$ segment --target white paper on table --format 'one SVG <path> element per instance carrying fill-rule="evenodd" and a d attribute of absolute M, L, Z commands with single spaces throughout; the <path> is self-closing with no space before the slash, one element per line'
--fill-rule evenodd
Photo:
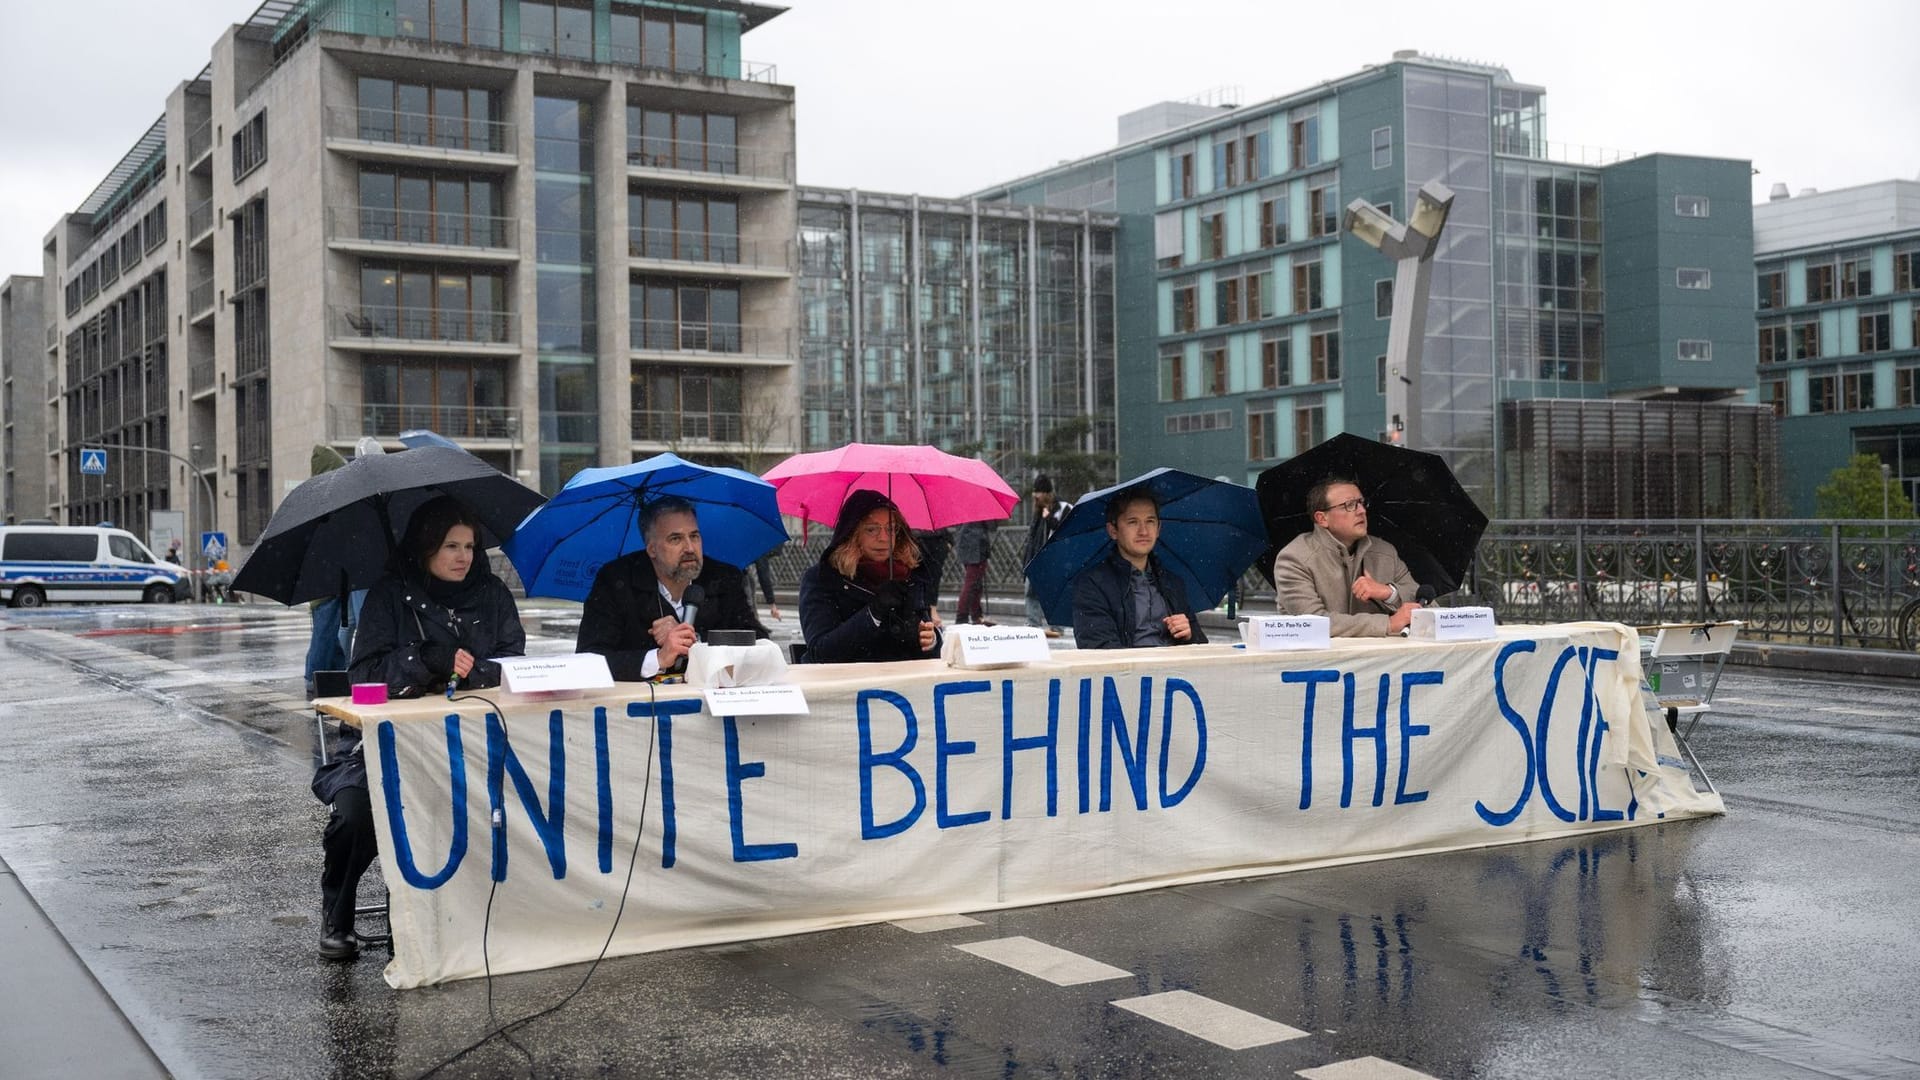
<path fill-rule="evenodd" d="M 577 653 L 534 657 L 504 657 L 493 660 L 500 666 L 505 686 L 511 692 L 520 693 L 611 688 L 614 684 L 605 656 L 597 653 Z"/>

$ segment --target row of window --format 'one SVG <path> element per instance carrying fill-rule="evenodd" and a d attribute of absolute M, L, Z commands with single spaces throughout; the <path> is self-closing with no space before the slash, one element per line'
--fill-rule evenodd
<path fill-rule="evenodd" d="M 1304 395 L 1288 403 L 1292 416 L 1295 450 L 1317 445 L 1325 439 L 1325 403 L 1319 395 Z M 1248 436 L 1247 454 L 1250 460 L 1270 460 L 1278 457 L 1278 410 L 1273 402 L 1263 408 L 1250 408 L 1247 414 Z"/>
<path fill-rule="evenodd" d="M 1314 324 L 1309 333 L 1308 381 L 1312 383 L 1338 383 L 1341 377 L 1339 331 L 1331 321 Z M 1265 333 L 1260 342 L 1260 389 L 1274 389 L 1292 384 L 1291 332 L 1284 328 Z M 1202 378 L 1201 396 L 1221 396 L 1233 392 L 1229 371 L 1229 348 L 1224 338 L 1201 343 L 1199 361 Z M 1184 347 L 1177 345 L 1162 345 L 1159 376 L 1161 401 L 1187 400 L 1187 371 L 1189 362 Z"/>
<path fill-rule="evenodd" d="M 1307 179 L 1308 210 L 1307 238 L 1338 235 L 1341 209 L 1337 176 L 1329 171 Z M 1283 246 L 1290 241 L 1290 197 L 1286 186 L 1260 195 L 1259 210 L 1260 215 L 1259 248 L 1265 249 Z M 1206 262 L 1236 254 L 1228 243 L 1225 204 L 1213 203 L 1199 208 L 1199 231 L 1195 262 Z M 1183 265 L 1180 211 L 1168 211 L 1156 221 L 1156 258 L 1161 269 L 1173 269 Z M 1381 210 L 1390 215 L 1393 207 L 1387 203 Z"/>
<path fill-rule="evenodd" d="M 1817 359 L 1822 356 L 1821 322 L 1818 317 L 1809 316 L 1763 323 L 1758 329 L 1758 362 L 1764 365 L 1791 361 Z M 1893 347 L 1892 316 L 1888 308 L 1883 306 L 1858 312 L 1857 318 L 1858 353 L 1874 353 L 1890 351 Z M 1912 313 L 1914 340 L 1920 343 L 1920 305 Z"/>
<path fill-rule="evenodd" d="M 115 244 L 106 247 L 102 253 L 76 274 L 69 274 L 64 288 L 65 314 L 71 317 L 146 254 L 150 253 L 163 244 L 167 235 L 166 205 L 164 201 L 152 208 L 128 229 Z"/>
<path fill-rule="evenodd" d="M 1832 371 L 1811 374 L 1808 379 L 1808 414 L 1866 411 L 1882 408 L 1908 408 L 1920 406 L 1920 367 L 1908 366 L 1896 369 L 1892 402 L 1882 403 L 1876 401 L 1874 372 L 1870 370 Z M 1777 417 L 1787 415 L 1788 384 L 1786 378 L 1764 380 L 1761 385 L 1762 399 L 1771 404 Z"/>
<path fill-rule="evenodd" d="M 706 25 L 701 13 L 691 11 L 677 14 L 657 8 L 644 15 L 616 11 L 610 15 L 607 40 L 597 42 L 593 4 L 579 1 L 556 3 L 523 0 L 519 5 L 519 51 L 588 60 L 597 60 L 596 45 L 603 45 L 612 62 L 676 71 L 702 73 L 706 71 Z M 499 50 L 504 43 L 501 0 L 393 0 L 391 8 L 396 36 Z"/>
<path fill-rule="evenodd" d="M 1223 270 L 1214 280 L 1214 319 L 1211 326 L 1227 326 L 1270 319 L 1278 315 L 1272 270 L 1265 263 Z M 1301 314 L 1326 309 L 1323 264 L 1317 257 L 1295 259 L 1291 267 L 1292 313 Z M 1189 333 L 1201 329 L 1197 316 L 1199 289 L 1197 281 L 1176 282 L 1172 289 L 1173 319 L 1171 334 Z M 1390 314 L 1390 292 L 1386 302 Z"/>
<path fill-rule="evenodd" d="M 267 111 L 263 108 L 238 129 L 231 138 L 233 178 L 236 183 L 266 162 L 268 151 L 267 126 Z"/>
<path fill-rule="evenodd" d="M 1874 286 L 1871 251 L 1863 249 L 1821 256 L 1808 261 L 1805 270 L 1806 303 L 1812 304 L 1867 297 L 1874 295 Z M 1920 292 L 1920 244 L 1893 252 L 1893 293 Z M 1777 266 L 1760 270 L 1756 276 L 1758 309 L 1768 310 L 1787 306 L 1786 270 Z"/>
<path fill-rule="evenodd" d="M 1275 173 L 1270 147 L 1270 121 L 1263 119 L 1233 130 L 1214 133 L 1210 141 L 1213 185 L 1209 190 L 1217 191 L 1259 181 Z M 1292 171 L 1311 167 L 1320 163 L 1321 122 L 1317 103 L 1292 110 L 1287 126 L 1288 140 L 1286 168 L 1278 171 Z M 1187 199 L 1200 193 L 1197 185 L 1196 156 L 1203 149 L 1192 141 L 1169 149 L 1169 190 L 1171 200 Z"/>

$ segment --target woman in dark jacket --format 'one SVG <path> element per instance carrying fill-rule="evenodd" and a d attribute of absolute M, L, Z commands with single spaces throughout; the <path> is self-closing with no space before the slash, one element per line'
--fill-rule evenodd
<path fill-rule="evenodd" d="M 413 516 L 389 574 L 368 590 L 353 641 L 349 674 L 354 683 L 385 683 L 392 696 L 408 697 L 457 689 L 478 689 L 499 686 L 500 670 L 491 658 L 524 655 L 525 636 L 512 595 L 493 573 L 478 543 L 479 525 L 452 499 L 441 497 L 424 504 Z M 329 960 L 352 960 L 359 950 L 353 927 L 358 881 L 378 851 L 359 732 L 345 728 L 313 779 L 313 792 L 333 809 L 322 837 L 325 856 L 322 880 L 323 917 L 319 954 Z"/>
<path fill-rule="evenodd" d="M 853 492 L 843 503 L 831 541 L 818 562 L 805 571 L 800 582 L 800 622 L 806 646 L 805 661 L 820 663 L 922 659 L 939 654 L 941 635 L 937 618 L 930 605 L 935 590 L 911 531 L 893 502 L 876 491 Z"/>

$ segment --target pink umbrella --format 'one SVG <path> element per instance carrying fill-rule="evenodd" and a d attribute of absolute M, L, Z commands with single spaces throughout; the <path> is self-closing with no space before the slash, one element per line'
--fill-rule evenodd
<path fill-rule="evenodd" d="M 865 488 L 886 494 L 898 505 L 908 525 L 915 529 L 935 529 L 976 521 L 1004 521 L 1021 499 L 990 466 L 980 460 L 955 456 L 933 447 L 853 443 L 832 450 L 794 455 L 763 475 L 777 489 L 777 502 L 782 512 L 832 527 L 848 494 Z"/>

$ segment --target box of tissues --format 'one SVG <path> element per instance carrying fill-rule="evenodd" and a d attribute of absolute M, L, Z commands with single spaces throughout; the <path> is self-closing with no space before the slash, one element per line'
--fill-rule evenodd
<path fill-rule="evenodd" d="M 1318 615 L 1251 616 L 1239 624 L 1242 641 L 1250 651 L 1269 651 L 1311 649 L 1324 649 L 1330 647 L 1330 618 Z"/>
<path fill-rule="evenodd" d="M 763 686 L 778 683 L 787 675 L 787 664 L 780 647 L 769 640 L 761 639 L 751 646 L 712 645 L 697 643 L 689 649 L 686 677 L 689 685 L 704 688 L 722 688 L 744 686 Z"/>
<path fill-rule="evenodd" d="M 1491 607 L 1423 607 L 1414 611 L 1409 628 L 1409 638 L 1436 641 L 1459 641 L 1491 639 L 1495 634 L 1495 620 Z"/>

